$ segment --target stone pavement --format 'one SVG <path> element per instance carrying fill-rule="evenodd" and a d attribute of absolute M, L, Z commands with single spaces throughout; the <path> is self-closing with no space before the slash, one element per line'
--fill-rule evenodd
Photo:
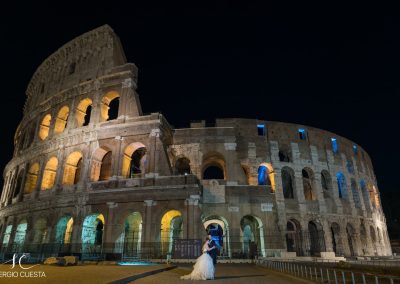
<path fill-rule="evenodd" d="M 216 279 L 206 281 L 212 283 L 244 283 L 248 284 L 255 283 L 271 283 L 275 284 L 298 283 L 314 283 L 309 281 L 295 278 L 294 277 L 277 272 L 268 270 L 262 267 L 251 264 L 217 264 Z M 184 280 L 180 280 L 180 276 L 191 273 L 192 265 L 188 264 L 179 264 L 178 268 L 142 278 L 129 283 L 143 283 L 141 284 L 150 283 L 148 284 L 159 283 L 165 284 L 174 283 L 199 283 L 199 281 Z"/>

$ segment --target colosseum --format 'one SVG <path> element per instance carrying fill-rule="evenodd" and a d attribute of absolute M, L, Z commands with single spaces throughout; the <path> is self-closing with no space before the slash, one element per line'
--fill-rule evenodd
<path fill-rule="evenodd" d="M 217 241 L 220 259 L 273 257 L 298 258 L 329 258 L 387 256 L 392 254 L 371 159 L 361 146 L 334 133 L 304 125 L 244 118 L 217 119 L 211 128 L 202 121 L 191 122 L 189 128 L 174 129 L 161 113 L 143 114 L 137 91 L 138 67 L 127 62 L 120 40 L 109 26 L 105 25 L 82 35 L 67 43 L 51 55 L 37 68 L 27 87 L 23 118 L 15 132 L 13 157 L 3 172 L 4 183 L 0 207 L 0 228 L 1 258 L 7 258 L 14 253 L 28 252 L 39 259 L 50 256 L 74 254 L 82 259 L 193 258 L 199 253 L 199 245 L 208 233 Z"/>

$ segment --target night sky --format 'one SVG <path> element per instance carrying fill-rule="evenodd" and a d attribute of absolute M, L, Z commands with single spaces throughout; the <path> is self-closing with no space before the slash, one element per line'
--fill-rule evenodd
<path fill-rule="evenodd" d="M 128 60 L 139 67 L 138 91 L 144 113 L 161 111 L 174 127 L 188 127 L 191 120 L 205 119 L 211 123 L 215 118 L 230 117 L 254 118 L 303 124 L 331 131 L 361 145 L 371 155 L 388 222 L 392 222 L 392 234 L 398 234 L 394 220 L 399 217 L 399 181 L 396 163 L 400 158 L 397 143 L 399 112 L 396 97 L 400 92 L 400 17 L 361 13 L 315 13 L 279 14 L 269 8 L 241 1 L 241 6 L 228 1 L 189 7 L 181 5 L 148 3 L 148 7 L 128 0 L 129 5 L 110 2 L 106 5 L 71 5 L 67 7 L 33 4 L 7 7 L 0 18 L 2 66 L 1 70 L 2 90 L 1 96 L 2 146 L 0 165 L 1 172 L 12 156 L 14 132 L 21 119 L 27 84 L 41 62 L 68 41 L 103 24 L 109 24 L 120 37 Z"/>

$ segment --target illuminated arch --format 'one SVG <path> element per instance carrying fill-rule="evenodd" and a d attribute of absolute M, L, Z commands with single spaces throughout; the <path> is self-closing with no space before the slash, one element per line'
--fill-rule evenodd
<path fill-rule="evenodd" d="M 71 185 L 75 184 L 79 181 L 82 164 L 82 154 L 79 152 L 75 151 L 69 155 L 66 161 L 64 168 L 63 182 L 62 183 L 66 185 Z"/>
<path fill-rule="evenodd" d="M 40 244 L 45 243 L 47 235 L 47 220 L 44 218 L 40 218 L 34 223 L 33 230 L 33 244 Z"/>
<path fill-rule="evenodd" d="M 102 97 L 101 104 L 101 121 L 106 121 L 114 119 L 118 117 L 119 98 L 120 96 L 118 92 L 115 91 L 111 91 Z M 117 114 L 113 116 L 110 116 L 111 111 L 112 112 Z M 112 108 L 116 108 L 117 109 L 112 109 Z"/>
<path fill-rule="evenodd" d="M 57 223 L 56 228 L 56 232 L 55 239 L 56 243 L 61 244 L 69 244 L 71 241 L 72 232 L 73 228 L 73 218 L 70 216 L 62 216 Z"/>
<path fill-rule="evenodd" d="M 20 221 L 20 222 L 17 226 L 14 238 L 13 244 L 14 252 L 22 252 L 25 241 L 27 229 L 27 224 L 28 226 L 26 219 L 24 219 Z"/>
<path fill-rule="evenodd" d="M 182 230 L 182 225 L 183 221 L 181 212 L 177 210 L 170 210 L 164 214 L 161 220 L 161 231 L 160 235 L 161 249 L 161 254 L 164 255 L 167 253 L 171 253 L 172 249 L 173 240 L 178 238 L 182 236 L 183 231 Z"/>
<path fill-rule="evenodd" d="M 36 187 L 37 183 L 38 176 L 39 172 L 39 164 L 37 163 L 35 163 L 31 165 L 27 174 L 24 189 L 24 193 L 29 193 L 33 192 Z"/>
<path fill-rule="evenodd" d="M 125 148 L 123 156 L 122 171 L 122 176 L 127 177 L 125 178 L 134 177 L 135 175 L 142 176 L 146 173 L 147 161 L 146 149 L 145 145 L 139 142 L 135 142 L 130 144 Z"/>
<path fill-rule="evenodd" d="M 55 123 L 54 132 L 58 134 L 58 133 L 62 133 L 65 129 L 67 124 L 67 120 L 69 115 L 69 107 L 67 106 L 63 106 L 59 111 L 57 115 Z"/>
<path fill-rule="evenodd" d="M 271 164 L 269 163 L 261 163 L 258 169 L 258 184 L 261 185 L 270 185 L 271 187 L 271 192 L 275 192 L 275 173 L 273 168 Z"/>
<path fill-rule="evenodd" d="M 96 214 L 91 214 L 85 217 L 83 224 L 81 240 L 82 240 L 82 253 L 88 253 L 97 252 L 101 250 L 101 246 L 103 241 L 103 234 L 105 222 L 103 214 L 94 213 Z"/>
<path fill-rule="evenodd" d="M 208 233 L 211 233 L 212 237 L 215 241 L 218 241 L 220 246 L 219 251 L 220 255 L 224 256 L 231 257 L 230 235 L 229 224 L 226 218 L 222 216 L 218 215 L 211 215 L 204 218 L 202 216 L 202 219 L 203 225 L 206 230 L 210 228 L 210 225 L 215 225 L 219 226 L 222 230 L 222 236 L 219 235 L 215 237 L 212 233 L 208 231 Z"/>
<path fill-rule="evenodd" d="M 51 116 L 50 114 L 46 114 L 42 120 L 40 126 L 39 133 L 39 137 L 41 140 L 45 140 L 48 137 L 49 133 L 50 126 L 51 122 Z"/>
<path fill-rule="evenodd" d="M 91 169 L 90 180 L 92 181 L 96 181 L 107 180 L 111 177 L 112 173 L 112 153 L 110 149 L 106 147 L 99 147 L 93 154 L 91 164 Z"/>
<path fill-rule="evenodd" d="M 79 127 L 88 125 L 90 121 L 92 106 L 92 100 L 88 98 L 86 98 L 81 100 L 76 109 L 76 115 L 77 126 Z"/>
<path fill-rule="evenodd" d="M 262 221 L 260 218 L 253 215 L 247 215 L 243 216 L 240 222 L 241 229 L 241 233 L 242 251 L 247 255 L 252 258 L 254 258 L 256 254 L 265 257 L 266 255 L 265 248 L 264 231 Z"/>
<path fill-rule="evenodd" d="M 303 168 L 302 173 L 303 188 L 305 200 L 315 200 L 317 199 L 315 191 L 314 179 L 314 175 L 313 171 L 309 168 L 305 167 L 307 168 Z"/>
<path fill-rule="evenodd" d="M 141 250 L 142 236 L 142 215 L 138 212 L 132 212 L 125 218 L 123 230 L 118 238 L 115 243 L 115 253 L 123 253 L 125 257 L 136 257 L 140 254 Z"/>
<path fill-rule="evenodd" d="M 51 157 L 46 164 L 45 169 L 43 175 L 41 187 L 42 190 L 46 190 L 51 189 L 54 185 L 57 171 L 58 161 L 56 157 Z"/>

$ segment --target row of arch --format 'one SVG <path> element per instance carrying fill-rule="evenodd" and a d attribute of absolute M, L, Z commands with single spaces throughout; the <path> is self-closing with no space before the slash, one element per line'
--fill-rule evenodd
<path fill-rule="evenodd" d="M 61 106 L 55 114 L 49 112 L 43 115 L 40 120 L 40 123 L 36 131 L 36 123 L 28 127 L 19 137 L 16 145 L 16 149 L 30 146 L 34 140 L 37 132 L 37 135 L 40 140 L 46 140 L 50 134 L 52 128 L 55 135 L 62 133 L 71 122 L 71 127 L 79 127 L 86 126 L 90 123 L 92 116 L 92 111 L 96 108 L 91 98 L 87 97 L 80 100 L 74 111 L 75 122 L 71 120 L 70 113 L 70 106 L 66 105 Z M 119 109 L 119 102 L 120 96 L 118 92 L 114 91 L 110 91 L 105 94 L 100 101 L 99 116 L 99 121 L 102 122 L 115 119 L 118 117 Z"/>
<path fill-rule="evenodd" d="M 315 255 L 325 250 L 325 233 L 330 234 L 331 246 L 333 251 L 338 256 L 374 255 L 378 255 L 379 249 L 386 246 L 387 238 L 386 232 L 378 227 L 374 228 L 371 224 L 369 227 L 369 235 L 371 242 L 372 252 L 368 246 L 368 234 L 364 224 L 360 224 L 360 231 L 358 234 L 353 225 L 349 223 L 343 228 L 336 222 L 332 222 L 328 232 L 324 232 L 321 225 L 315 221 L 310 221 L 305 231 L 301 226 L 299 221 L 295 219 L 290 219 L 287 223 L 286 240 L 287 252 L 296 252 L 297 256 L 311 255 Z"/>
<path fill-rule="evenodd" d="M 2 248 L 6 249 L 11 245 L 14 252 L 39 250 L 41 245 L 52 242 L 55 252 L 70 252 L 73 234 L 76 229 L 74 218 L 70 215 L 64 215 L 58 219 L 51 237 L 48 233 L 48 227 L 46 219 L 42 217 L 36 220 L 28 234 L 28 223 L 26 219 L 21 220 L 17 226 L 12 240 L 11 240 L 13 224 L 7 225 L 4 231 L 2 241 Z M 256 253 L 265 257 L 265 250 L 264 229 L 261 219 L 256 216 L 250 215 L 243 216 L 240 222 L 241 235 L 240 239 L 241 245 L 231 244 L 229 224 L 224 217 L 213 215 L 203 219 L 203 225 L 206 232 L 212 236 L 218 246 L 220 255 L 233 256 L 249 256 Z M 126 216 L 114 241 L 113 248 L 113 253 L 122 253 L 124 257 L 137 256 L 142 252 L 143 237 L 143 219 L 140 212 L 135 211 Z M 160 221 L 160 232 L 154 241 L 159 244 L 158 253 L 163 256 L 172 253 L 175 239 L 183 238 L 183 216 L 180 210 L 173 209 L 164 213 Z M 104 229 L 107 223 L 102 213 L 93 213 L 86 216 L 83 221 L 80 237 L 80 251 L 84 254 L 90 254 L 101 251 L 103 243 Z"/>
<path fill-rule="evenodd" d="M 379 208 L 380 206 L 379 193 L 374 185 L 370 185 L 367 187 L 366 183 L 362 178 L 359 182 L 359 188 L 354 178 L 351 178 L 350 184 L 354 203 L 356 208 L 362 208 L 359 191 L 361 190 L 361 194 L 363 195 L 364 203 L 367 208 L 369 207 L 369 202 L 370 200 L 374 208 Z M 315 179 L 313 171 L 308 167 L 302 169 L 302 179 L 304 195 L 305 200 L 316 200 L 317 198 L 315 187 Z M 290 199 L 295 198 L 294 193 L 295 183 L 294 170 L 289 167 L 283 167 L 281 171 L 283 194 L 285 198 Z M 324 192 L 324 195 L 332 197 L 332 192 L 333 188 L 332 179 L 329 172 L 326 170 L 321 170 L 320 176 L 321 186 Z M 348 193 L 346 178 L 342 172 L 337 172 L 336 176 L 336 180 L 338 188 L 338 197 L 342 199 L 348 199 L 349 194 Z"/>
<path fill-rule="evenodd" d="M 118 117 L 119 99 L 119 95 L 116 91 L 111 91 L 104 95 L 101 100 L 100 111 L 100 121 L 106 121 L 115 119 Z M 90 121 L 93 105 L 93 101 L 89 98 L 83 98 L 79 103 L 76 108 L 75 112 L 76 126 L 80 127 L 88 125 Z M 54 127 L 54 133 L 58 134 L 63 132 L 67 126 L 70 110 L 68 106 L 64 105 L 59 110 L 55 118 Z M 50 113 L 44 115 L 41 121 L 38 135 L 41 140 L 45 140 L 49 136 L 50 129 L 52 122 L 52 117 Z"/>

